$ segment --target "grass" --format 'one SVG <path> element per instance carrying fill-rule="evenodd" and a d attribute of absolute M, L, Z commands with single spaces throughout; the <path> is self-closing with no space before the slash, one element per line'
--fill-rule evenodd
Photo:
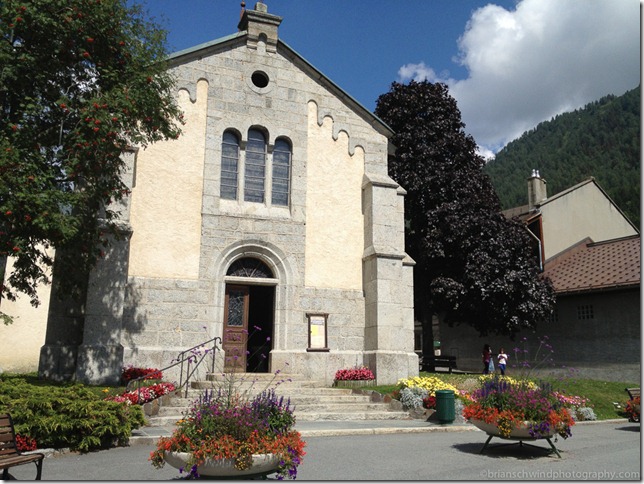
<path fill-rule="evenodd" d="M 627 382 L 617 382 L 575 378 L 563 380 L 545 379 L 550 381 L 555 388 L 568 395 L 584 397 L 589 400 L 589 406 L 592 407 L 599 420 L 618 418 L 624 418 L 623 408 L 629 399 L 628 395 L 625 391 L 625 387 L 639 387 L 641 383 Z M 435 373 L 421 372 L 420 376 L 432 376 L 437 377 L 459 389 L 464 389 L 466 380 L 477 379 L 478 374 Z M 395 389 L 396 385 L 383 385 L 379 386 L 362 387 L 365 390 L 374 390 L 383 394 L 391 394 Z M 618 403 L 621 408 L 617 408 L 613 403 Z"/>

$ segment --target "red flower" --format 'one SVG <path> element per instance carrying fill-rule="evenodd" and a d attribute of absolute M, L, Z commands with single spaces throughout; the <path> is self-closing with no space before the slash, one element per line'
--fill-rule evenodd
<path fill-rule="evenodd" d="M 349 369 L 342 369 L 337 371 L 335 375 L 335 380 L 343 381 L 350 380 L 374 380 L 375 377 L 372 371 L 368 368 L 363 366 L 364 367 L 356 367 Z"/>
<path fill-rule="evenodd" d="M 16 442 L 17 450 L 21 452 L 33 451 L 37 449 L 37 443 L 35 439 L 29 436 L 24 436 L 16 433 Z"/>

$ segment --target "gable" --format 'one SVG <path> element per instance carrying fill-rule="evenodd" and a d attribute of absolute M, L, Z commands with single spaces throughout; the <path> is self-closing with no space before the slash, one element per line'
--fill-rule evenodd
<path fill-rule="evenodd" d="M 315 67 L 286 43 L 278 38 L 276 52 L 286 59 L 299 69 L 302 73 L 322 86 L 338 99 L 342 100 L 345 105 L 364 120 L 381 134 L 389 138 L 393 135 L 393 131 L 379 118 Z M 218 55 L 226 51 L 232 50 L 238 47 L 247 45 L 248 34 L 244 31 L 176 52 L 168 57 L 169 64 L 171 68 L 197 61 L 202 62 L 208 57 Z"/>
<path fill-rule="evenodd" d="M 603 241 L 627 236 L 636 235 L 638 231 L 593 179 L 587 181 L 549 198 L 538 207 L 542 215 L 544 252 L 546 260 L 574 245 L 587 237 L 595 241 Z"/>

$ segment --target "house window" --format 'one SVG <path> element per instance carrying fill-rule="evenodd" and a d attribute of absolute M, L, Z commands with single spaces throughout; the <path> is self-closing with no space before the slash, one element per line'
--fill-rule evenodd
<path fill-rule="evenodd" d="M 248 140 L 246 149 L 244 195 L 244 200 L 249 202 L 264 203 L 264 192 L 266 161 L 266 141 L 263 133 L 258 130 L 252 129 L 248 133 Z"/>
<path fill-rule="evenodd" d="M 549 318 L 549 323 L 554 324 L 558 323 L 559 321 L 558 313 L 557 309 L 554 309 Z"/>
<path fill-rule="evenodd" d="M 220 194 L 221 198 L 235 200 L 237 197 L 238 178 L 239 148 L 240 145 L 238 136 L 230 131 L 226 131 L 223 135 L 222 144 L 222 156 L 221 175 Z"/>
<path fill-rule="evenodd" d="M 587 320 L 594 319 L 594 316 L 593 305 L 580 305 L 577 307 L 578 319 L 581 320 Z"/>
<path fill-rule="evenodd" d="M 289 188 L 290 176 L 291 154 L 291 146 L 285 139 L 277 139 L 274 147 L 272 161 L 272 204 L 275 205 L 287 206 L 289 201 Z"/>

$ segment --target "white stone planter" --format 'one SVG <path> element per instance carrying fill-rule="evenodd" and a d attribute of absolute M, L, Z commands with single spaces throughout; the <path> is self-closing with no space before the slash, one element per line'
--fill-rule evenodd
<path fill-rule="evenodd" d="M 279 456 L 272 454 L 253 454 L 253 463 L 249 469 L 241 470 L 236 469 L 234 463 L 234 459 L 207 459 L 203 465 L 198 466 L 197 471 L 201 476 L 222 477 L 236 477 L 256 475 L 266 475 L 277 471 L 279 460 Z M 186 452 L 165 452 L 164 457 L 166 463 L 178 469 L 184 468 L 185 472 L 189 472 L 190 468 L 187 463 L 191 454 Z"/>
<path fill-rule="evenodd" d="M 492 438 L 495 437 L 516 442 L 501 445 L 516 445 L 533 447 L 537 448 L 539 447 L 528 443 L 524 443 L 524 441 L 535 441 L 539 439 L 545 439 L 550 446 L 551 450 L 561 459 L 561 455 L 558 450 L 552 442 L 551 437 L 554 435 L 555 431 L 551 429 L 550 434 L 537 437 L 533 437 L 530 435 L 528 425 L 531 423 L 525 420 L 522 425 L 512 430 L 509 436 L 504 436 L 500 434 L 496 424 L 489 424 L 483 421 L 474 419 L 470 419 L 470 422 L 475 426 L 487 434 L 488 438 L 479 453 L 483 453 Z"/>
<path fill-rule="evenodd" d="M 372 386 L 375 384 L 375 380 L 334 380 L 333 386 L 336 387 L 359 388 L 368 386 Z"/>
<path fill-rule="evenodd" d="M 531 436 L 529 431 L 529 427 L 530 422 L 526 421 L 522 423 L 522 425 L 512 430 L 509 437 L 502 436 L 498 430 L 496 424 L 489 424 L 480 420 L 470 419 L 470 422 L 475 426 L 489 435 L 501 438 L 519 440 L 537 440 L 538 438 Z M 550 433 L 539 438 L 551 438 L 555 433 L 554 429 L 551 429 Z"/>

